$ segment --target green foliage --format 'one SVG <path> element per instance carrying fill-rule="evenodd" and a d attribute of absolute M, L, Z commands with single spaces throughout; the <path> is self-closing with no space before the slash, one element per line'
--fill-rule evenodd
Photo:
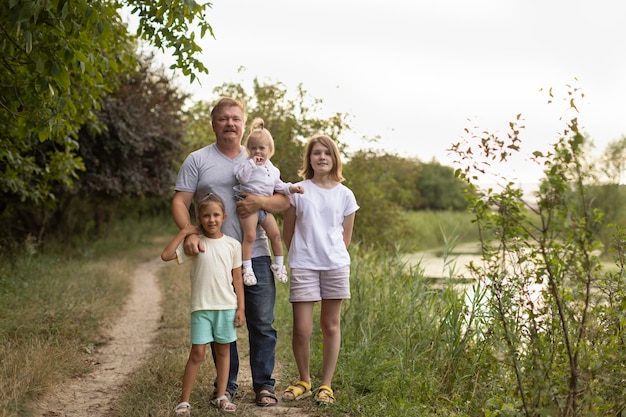
<path fill-rule="evenodd" d="M 592 206 L 602 211 L 604 224 L 616 224 L 622 227 L 626 227 L 626 209 L 624 193 L 626 186 L 622 185 L 623 181 L 622 179 L 626 166 L 626 136 L 623 136 L 619 139 L 609 143 L 597 164 L 598 168 L 597 180 L 588 188 L 589 199 Z M 605 228 L 597 231 L 606 249 L 609 245 L 611 240 L 611 236 Z"/>
<path fill-rule="evenodd" d="M 184 123 L 184 132 L 181 144 L 181 152 L 178 156 L 177 171 L 187 155 L 196 150 L 215 142 L 215 135 L 211 126 L 211 118 L 210 114 L 212 107 L 212 103 L 208 103 L 204 101 L 200 101 L 193 104 L 185 113 L 183 117 Z"/>
<path fill-rule="evenodd" d="M 192 83 L 196 78 L 195 71 L 206 73 L 209 72 L 202 61 L 196 58 L 196 54 L 201 52 L 201 48 L 195 41 L 197 30 L 201 39 L 208 33 L 213 37 L 213 30 L 206 18 L 206 12 L 211 6 L 210 2 L 200 3 L 193 0 L 155 0 L 147 2 L 142 0 L 127 0 L 127 5 L 132 8 L 132 13 L 139 17 L 139 25 L 137 31 L 137 36 L 162 50 L 169 49 L 176 58 L 176 63 L 172 65 L 170 69 L 181 69 L 183 74 L 190 77 Z"/>
<path fill-rule="evenodd" d="M 104 127 L 99 131 L 94 131 L 84 128 L 80 131 L 79 138 L 81 147 L 78 153 L 88 168 L 80 174 L 75 192 L 83 199 L 90 195 L 95 205 L 103 203 L 95 197 L 99 195 L 109 200 L 124 197 L 169 197 L 174 179 L 170 166 L 179 153 L 183 126 L 182 111 L 187 95 L 180 92 L 162 70 L 154 66 L 150 57 L 139 61 L 137 70 L 123 76 L 117 89 L 103 99 L 101 110 L 97 112 L 99 122 Z"/>
<path fill-rule="evenodd" d="M 470 163 L 458 171 L 460 177 L 470 183 L 469 200 L 482 236 L 482 263 L 472 264 L 473 273 L 487 293 L 485 323 L 490 332 L 486 340 L 492 356 L 502 361 L 505 366 L 498 373 L 490 373 L 481 383 L 491 387 L 494 383 L 502 387 L 501 392 L 491 392 L 487 405 L 488 415 L 562 416 L 619 415 L 625 408 L 623 381 L 626 376 L 626 356 L 623 317 L 626 301 L 623 274 L 623 230 L 615 238 L 619 271 L 611 272 L 602 266 L 599 255 L 603 247 L 595 232 L 603 225 L 603 214 L 591 205 L 586 184 L 593 182 L 594 174 L 585 157 L 586 137 L 581 131 L 577 117 L 573 116 L 549 153 L 534 152 L 534 159 L 545 168 L 535 205 L 529 206 L 522 198 L 522 192 L 509 183 L 498 191 L 481 189 L 473 182 L 488 164 L 481 164 L 474 158 L 481 154 L 491 161 L 506 161 L 520 142 L 517 122 L 512 122 L 508 139 L 502 140 L 492 135 L 474 138 L 479 145 L 456 144 L 454 148 L 461 159 Z M 573 88 L 569 95 L 570 110 L 575 111 L 574 100 L 578 92 Z M 511 411 L 501 415 L 504 406 Z"/>
<path fill-rule="evenodd" d="M 465 200 L 465 183 L 456 177 L 454 173 L 454 168 L 442 165 L 433 160 L 433 162 L 420 164 L 419 174 L 416 183 L 415 187 L 419 192 L 416 204 L 411 208 L 415 210 L 427 209 L 430 210 L 463 210 L 467 208 L 467 203 Z"/>
<path fill-rule="evenodd" d="M 178 60 L 176 65 L 186 74 L 192 75 L 192 70 L 206 71 L 203 65 L 192 57 L 199 50 L 193 33 L 188 36 L 184 33 L 192 22 L 200 29 L 202 35 L 211 29 L 204 19 L 204 11 L 210 4 L 198 5 L 194 0 L 173 0 L 153 2 L 92 1 L 84 0 L 19 1 L 11 0 L 0 9 L 0 124 L 4 128 L 0 140 L 0 202 L 15 198 L 35 204 L 55 205 L 57 196 L 52 188 L 58 185 L 65 189 L 71 189 L 78 173 L 86 167 L 78 154 L 79 145 L 78 132 L 82 127 L 94 124 L 102 97 L 116 87 L 120 74 L 133 67 L 135 56 L 135 38 L 128 32 L 119 15 L 120 9 L 129 4 L 140 17 L 139 35 L 161 48 L 171 48 Z"/>
<path fill-rule="evenodd" d="M 365 245 L 386 249 L 393 249 L 403 244 L 420 240 L 421 231 L 407 226 L 405 212 L 413 210 L 463 210 L 467 205 L 464 199 L 464 183 L 455 177 L 453 168 L 442 166 L 435 162 L 426 164 L 416 160 L 379 152 L 363 150 L 352 154 L 345 166 L 346 185 L 352 189 L 361 208 L 356 217 L 354 234 L 356 240 Z"/>
<path fill-rule="evenodd" d="M 99 130 L 87 125 L 77 134 L 81 145 L 75 154 L 84 162 L 85 170 L 78 175 L 74 188 L 70 190 L 60 184 L 50 189 L 57 197 L 57 204 L 46 206 L 35 206 L 27 202 L 22 202 L 14 196 L 6 199 L 7 207 L 0 218 L 5 239 L 20 239 L 27 235 L 34 235 L 41 242 L 46 235 L 54 234 L 69 241 L 71 236 L 78 234 L 99 233 L 112 217 L 144 213 L 141 200 L 152 199 L 152 205 L 163 210 L 163 205 L 158 202 L 170 198 L 175 174 L 173 167 L 179 153 L 182 134 L 182 108 L 186 97 L 173 87 L 170 79 L 159 68 L 154 68 L 150 58 L 141 58 L 137 69 L 122 76 L 117 89 L 103 98 L 101 108 L 96 112 Z M 136 203 L 128 212 L 119 209 L 125 202 L 132 200 Z"/>
<path fill-rule="evenodd" d="M 4 59 L 0 62 L 0 123 L 3 127 L 2 148 L 0 155 L 0 192 L 3 196 L 16 194 L 20 199 L 40 203 L 52 198 L 51 185 L 57 183 L 71 186 L 78 170 L 83 168 L 82 161 L 76 155 L 77 146 L 76 133 L 80 126 L 94 119 L 93 111 L 96 107 L 98 99 L 113 83 L 112 74 L 129 61 L 130 46 L 124 28 L 110 3 L 55 1 L 46 2 L 32 1 L 11 1 L 0 12 L 0 25 L 2 33 L 1 52 Z"/>
<path fill-rule="evenodd" d="M 354 193 L 360 208 L 355 217 L 354 240 L 366 246 L 387 250 L 393 249 L 397 242 L 397 237 L 407 233 L 409 239 L 418 237 L 416 231 L 407 230 L 402 219 L 402 202 L 410 198 L 411 183 L 416 174 L 414 163 L 392 155 L 385 155 L 381 156 L 371 151 L 359 151 L 352 156 L 344 168 L 344 174 L 347 179 L 345 183 Z M 402 167 L 412 166 L 413 170 L 393 170 L 393 162 Z"/>

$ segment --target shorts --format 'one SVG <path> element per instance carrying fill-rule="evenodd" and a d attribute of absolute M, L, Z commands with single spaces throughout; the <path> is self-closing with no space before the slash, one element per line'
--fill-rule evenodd
<path fill-rule="evenodd" d="M 191 317 L 191 344 L 207 344 L 212 342 L 216 342 L 222 344 L 228 344 L 234 342 L 237 337 L 234 322 L 236 310 L 201 310 L 192 312 Z"/>
<path fill-rule="evenodd" d="M 290 302 L 316 302 L 325 299 L 350 299 L 350 265 L 332 270 L 324 270 L 322 271 L 296 268 L 291 268 L 290 273 Z"/>

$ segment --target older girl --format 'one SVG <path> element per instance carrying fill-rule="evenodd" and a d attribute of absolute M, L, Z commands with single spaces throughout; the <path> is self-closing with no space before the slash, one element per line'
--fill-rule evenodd
<path fill-rule="evenodd" d="M 291 206 L 284 215 L 283 236 L 289 251 L 288 263 L 291 270 L 290 296 L 293 312 L 293 323 L 292 346 L 300 380 L 294 385 L 288 387 L 282 398 L 286 400 L 297 400 L 311 396 L 310 357 L 310 339 L 312 332 L 314 303 L 321 301 L 320 325 L 323 337 L 323 366 L 321 384 L 316 393 L 316 401 L 321 404 L 332 403 L 335 399 L 331 384 L 339 353 L 341 339 L 340 318 L 342 299 L 350 299 L 350 257 L 347 249 L 350 244 L 356 211 L 359 207 L 352 191 L 343 185 L 342 166 L 338 146 L 329 136 L 317 135 L 309 139 L 305 149 L 302 168 L 298 174 L 304 179 L 300 184 L 305 193 L 290 195 Z"/>

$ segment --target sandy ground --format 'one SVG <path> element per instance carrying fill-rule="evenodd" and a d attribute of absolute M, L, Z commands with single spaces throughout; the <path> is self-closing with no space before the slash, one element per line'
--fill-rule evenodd
<path fill-rule="evenodd" d="M 157 284 L 156 271 L 165 264 L 159 258 L 140 264 L 134 275 L 130 297 L 118 322 L 114 324 L 109 334 L 110 341 L 95 353 L 96 370 L 88 375 L 61 383 L 37 404 L 35 416 L 50 417 L 107 417 L 111 412 L 113 402 L 119 395 L 125 380 L 141 363 L 154 338 L 162 312 L 160 308 L 161 294 Z M 263 408 L 255 406 L 253 391 L 249 391 L 241 392 L 242 396 L 235 401 L 243 414 L 257 417 L 287 415 L 295 417 L 309 417 L 302 408 L 282 405 Z M 239 344 L 241 359 L 240 378 L 239 383 L 240 387 L 252 387 L 248 358 L 247 341 L 242 340 Z"/>

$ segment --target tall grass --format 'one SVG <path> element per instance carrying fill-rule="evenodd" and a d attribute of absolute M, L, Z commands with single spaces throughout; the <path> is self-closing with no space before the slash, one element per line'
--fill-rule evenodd
<path fill-rule="evenodd" d="M 382 257 L 375 253 L 359 253 L 353 256 L 352 285 L 352 298 L 347 304 L 342 317 L 343 339 L 342 357 L 337 378 L 347 406 L 354 412 L 361 412 L 366 416 L 435 415 L 467 415 L 467 403 L 472 403 L 475 387 L 473 379 L 481 367 L 480 348 L 472 344 L 476 309 L 480 302 L 478 298 L 467 305 L 461 292 L 448 285 L 435 287 L 419 273 L 419 268 L 407 266 L 400 261 L 400 256 Z"/>

